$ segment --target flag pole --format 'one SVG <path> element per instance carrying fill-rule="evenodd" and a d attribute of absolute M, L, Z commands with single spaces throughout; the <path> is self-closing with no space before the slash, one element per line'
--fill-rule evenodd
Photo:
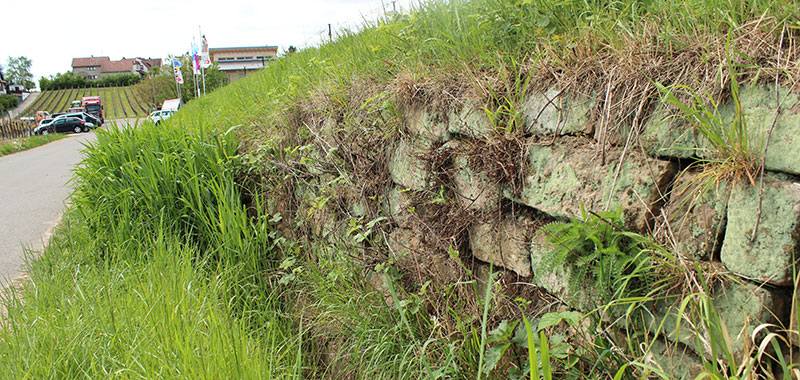
<path fill-rule="evenodd" d="M 203 44 L 203 39 L 202 41 L 203 35 L 202 30 L 200 25 L 198 25 L 198 31 L 200 36 L 201 36 L 199 56 L 199 60 L 203 59 L 203 52 L 202 48 Z M 203 87 L 202 88 L 202 93 L 204 97 L 206 93 L 205 88 L 205 80 L 204 65 L 200 64 L 202 83 Z"/>
<path fill-rule="evenodd" d="M 204 68 L 201 64 L 202 79 L 203 91 L 202 90 L 204 97 L 206 94 L 205 75 L 204 71 Z"/>

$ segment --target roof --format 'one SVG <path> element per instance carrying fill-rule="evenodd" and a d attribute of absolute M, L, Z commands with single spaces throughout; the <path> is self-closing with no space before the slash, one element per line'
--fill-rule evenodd
<path fill-rule="evenodd" d="M 110 58 L 106 56 L 102 57 L 93 57 L 77 58 L 73 58 L 71 67 L 83 67 L 102 66 L 105 62 L 109 62 Z"/>
<path fill-rule="evenodd" d="M 132 59 L 123 59 L 118 61 L 112 61 L 108 62 L 102 66 L 101 71 L 104 72 L 128 72 L 132 71 L 132 68 L 134 60 Z"/>
<path fill-rule="evenodd" d="M 263 49 L 270 50 L 277 50 L 279 46 L 249 46 L 245 47 L 231 47 L 211 48 L 210 47 L 209 52 L 214 51 L 237 50 L 259 50 Z"/>
<path fill-rule="evenodd" d="M 112 61 L 107 57 L 90 57 L 86 58 L 73 58 L 72 67 L 84 67 L 101 66 L 101 72 L 109 73 L 110 72 L 131 72 L 133 65 L 137 59 L 141 60 L 146 65 L 150 67 L 160 67 L 162 63 L 162 59 L 127 58 L 116 61 Z"/>

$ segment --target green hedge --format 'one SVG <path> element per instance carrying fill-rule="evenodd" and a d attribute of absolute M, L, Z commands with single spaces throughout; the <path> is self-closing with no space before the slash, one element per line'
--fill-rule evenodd
<path fill-rule="evenodd" d="M 18 105 L 19 101 L 18 97 L 13 95 L 0 95 L 0 113 L 5 113 L 10 110 L 15 108 Z"/>
<path fill-rule="evenodd" d="M 71 71 L 57 74 L 48 78 L 43 77 L 39 81 L 39 86 L 42 91 L 70 88 L 101 87 L 108 87 L 127 86 L 135 84 L 139 82 L 142 78 L 137 74 L 117 74 L 103 77 L 97 80 L 88 80 L 80 76 L 75 76 Z"/>

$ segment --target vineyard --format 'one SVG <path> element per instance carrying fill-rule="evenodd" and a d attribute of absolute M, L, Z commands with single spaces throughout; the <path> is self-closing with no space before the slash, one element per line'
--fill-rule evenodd
<path fill-rule="evenodd" d="M 72 101 L 87 96 L 100 96 L 103 103 L 105 119 L 114 119 L 146 116 L 152 105 L 136 96 L 133 90 L 133 86 L 125 87 L 84 88 L 76 89 L 68 89 L 45 91 L 19 116 L 35 116 L 35 112 L 41 110 L 56 113 L 64 112 L 68 110 Z"/>

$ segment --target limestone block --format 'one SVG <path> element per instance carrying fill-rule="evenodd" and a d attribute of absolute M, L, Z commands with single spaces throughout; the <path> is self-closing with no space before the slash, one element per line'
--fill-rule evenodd
<path fill-rule="evenodd" d="M 792 273 L 800 244 L 800 187 L 800 183 L 789 180 L 785 175 L 769 174 L 765 176 L 761 217 L 755 241 L 751 244 L 750 239 L 756 222 L 759 192 L 758 186 L 739 184 L 733 186 L 727 212 L 727 226 L 721 253 L 721 260 L 730 271 L 751 279 L 768 282 L 778 285 L 789 285 L 793 284 Z"/>
<path fill-rule="evenodd" d="M 694 351 L 683 345 L 666 342 L 659 338 L 654 341 L 650 349 L 650 354 L 645 357 L 645 363 L 661 369 L 665 373 L 675 379 L 694 379 L 705 370 L 702 361 Z"/>
<path fill-rule="evenodd" d="M 578 289 L 570 289 L 570 284 L 573 279 L 573 271 L 567 267 L 556 268 L 551 271 L 545 272 L 544 262 L 554 247 L 547 240 L 544 234 L 536 233 L 532 239 L 530 249 L 531 255 L 530 259 L 531 263 L 531 267 L 534 275 L 532 280 L 535 285 L 547 291 L 558 298 L 563 302 L 570 307 L 583 312 L 589 312 L 601 304 L 601 300 L 597 297 L 597 293 L 593 291 L 590 284 L 581 285 Z"/>
<path fill-rule="evenodd" d="M 294 191 L 295 199 L 300 202 L 302 206 L 294 216 L 294 222 L 295 226 L 300 226 L 305 224 L 311 227 L 312 233 L 318 237 L 327 237 L 331 234 L 336 232 L 336 227 L 337 223 L 336 212 L 330 203 L 320 201 L 324 196 L 318 194 L 323 193 L 320 188 L 319 180 L 306 184 L 296 184 Z"/>
<path fill-rule="evenodd" d="M 698 147 L 697 134 L 696 130 L 678 116 L 667 116 L 663 110 L 652 115 L 644 125 L 643 131 L 639 137 L 639 141 L 648 155 L 655 157 L 666 157 L 687 158 L 696 156 Z M 626 136 L 622 138 L 622 144 L 625 143 Z M 626 134 L 631 129 L 627 128 Z"/>
<path fill-rule="evenodd" d="M 563 135 L 580 133 L 591 134 L 594 126 L 589 123 L 590 113 L 595 104 L 594 99 L 584 96 L 576 96 L 567 95 L 557 88 L 551 88 L 543 93 L 536 92 L 529 96 L 523 104 L 521 110 L 525 116 L 525 126 L 526 132 L 547 135 Z"/>
<path fill-rule="evenodd" d="M 407 129 L 410 133 L 418 138 L 428 141 L 437 142 L 435 141 L 446 142 L 450 137 L 448 131 L 448 125 L 444 122 L 438 119 L 430 112 L 420 106 L 414 106 L 406 112 L 405 124 Z"/>
<path fill-rule="evenodd" d="M 454 177 L 452 178 L 456 193 L 457 200 L 463 207 L 474 210 L 487 210 L 497 206 L 501 197 L 501 189 L 499 184 L 491 182 L 485 173 L 477 172 L 469 167 L 468 158 L 464 155 L 458 153 L 459 141 L 449 141 L 445 146 L 452 149 L 456 152 L 453 157 L 453 164 L 455 171 Z"/>
<path fill-rule="evenodd" d="M 485 262 L 494 264 L 512 271 L 523 277 L 528 277 L 531 273 L 529 241 L 532 230 L 530 226 L 532 222 L 524 217 L 509 217 L 497 222 L 473 225 L 470 230 L 470 245 L 473 255 L 478 259 Z"/>
<path fill-rule="evenodd" d="M 401 266 L 409 266 L 409 261 L 413 259 L 413 254 L 424 250 L 422 241 L 412 229 L 400 228 L 390 232 L 387 242 L 390 254 L 390 260 L 397 263 Z"/>
<path fill-rule="evenodd" d="M 368 211 L 368 207 L 366 203 L 362 200 L 356 199 L 349 204 L 348 211 L 350 217 L 362 217 L 366 215 Z"/>
<path fill-rule="evenodd" d="M 669 201 L 665 208 L 665 213 L 668 217 L 670 230 L 680 253 L 695 260 L 710 260 L 714 252 L 721 248 L 719 242 L 725 226 L 727 211 L 727 205 L 730 194 L 730 185 L 727 181 L 716 184 L 705 184 L 700 173 L 694 172 L 685 172 L 678 177 L 669 196 Z"/>
<path fill-rule="evenodd" d="M 422 190 L 428 187 L 430 176 L 427 163 L 420 156 L 431 151 L 431 145 L 423 140 L 412 140 L 404 139 L 397 142 L 394 147 L 387 152 L 389 156 L 388 163 L 388 168 L 393 181 L 397 184 L 409 189 Z"/>
<path fill-rule="evenodd" d="M 395 223 L 401 226 L 407 225 L 414 219 L 410 209 L 411 205 L 411 200 L 409 192 L 411 190 L 406 190 L 396 186 L 391 189 L 387 193 L 385 206 L 388 214 Z"/>
<path fill-rule="evenodd" d="M 391 294 L 391 292 L 387 284 L 388 281 L 392 281 L 389 275 L 383 272 L 376 272 L 371 270 L 367 272 L 366 281 L 366 285 L 368 286 L 378 294 L 382 297 L 388 306 L 394 306 L 394 300 Z"/>
<path fill-rule="evenodd" d="M 747 346 L 752 347 L 753 342 L 749 341 L 755 328 L 764 323 L 776 323 L 775 316 L 784 320 L 789 308 L 784 296 L 752 284 L 737 282 L 727 282 L 717 286 L 712 293 L 712 302 L 717 313 L 731 338 L 731 347 L 734 357 L 741 358 L 746 352 Z M 675 304 L 670 308 L 664 307 L 652 315 L 648 314 L 650 329 L 654 331 L 657 326 L 662 325 L 664 334 L 671 342 L 679 342 L 693 349 L 698 355 L 702 355 L 707 359 L 711 359 L 711 349 L 708 337 L 708 331 L 700 330 L 702 345 L 698 341 L 697 332 L 693 332 L 690 326 L 698 324 L 698 316 L 687 312 L 682 316 L 678 315 L 679 305 Z M 676 331 L 678 317 L 682 318 L 680 331 Z"/>
<path fill-rule="evenodd" d="M 494 129 L 490 123 L 483 108 L 475 104 L 469 103 L 462 106 L 459 111 L 453 110 L 449 113 L 448 120 L 447 131 L 452 134 L 456 134 L 468 137 L 488 137 L 493 133 Z"/>
<path fill-rule="evenodd" d="M 566 217 L 579 217 L 582 205 L 586 210 L 601 211 L 607 206 L 610 211 L 622 206 L 624 221 L 629 228 L 639 230 L 647 229 L 652 208 L 659 206 L 662 201 L 661 197 L 676 171 L 675 165 L 668 161 L 650 158 L 635 150 L 629 150 L 623 163 L 619 177 L 614 181 L 622 152 L 621 148 L 610 146 L 606 148 L 606 162 L 603 166 L 599 150 L 589 145 L 588 140 L 572 137 L 560 138 L 561 144 L 546 146 L 531 146 L 522 190 L 517 199 L 505 189 L 504 194 L 508 197 L 555 216 Z"/>
<path fill-rule="evenodd" d="M 779 96 L 782 111 L 777 120 L 769 144 L 765 159 L 765 165 L 768 170 L 777 171 L 794 174 L 800 174 L 800 157 L 797 153 L 800 142 L 800 99 L 797 94 L 791 93 L 787 88 L 779 87 Z M 749 143 L 754 154 L 760 156 L 762 147 L 775 116 L 776 104 L 775 85 L 767 86 L 743 86 L 739 96 L 749 137 Z M 737 116 L 734 102 L 730 102 L 720 107 L 720 112 L 723 116 L 723 120 L 730 122 Z"/>

